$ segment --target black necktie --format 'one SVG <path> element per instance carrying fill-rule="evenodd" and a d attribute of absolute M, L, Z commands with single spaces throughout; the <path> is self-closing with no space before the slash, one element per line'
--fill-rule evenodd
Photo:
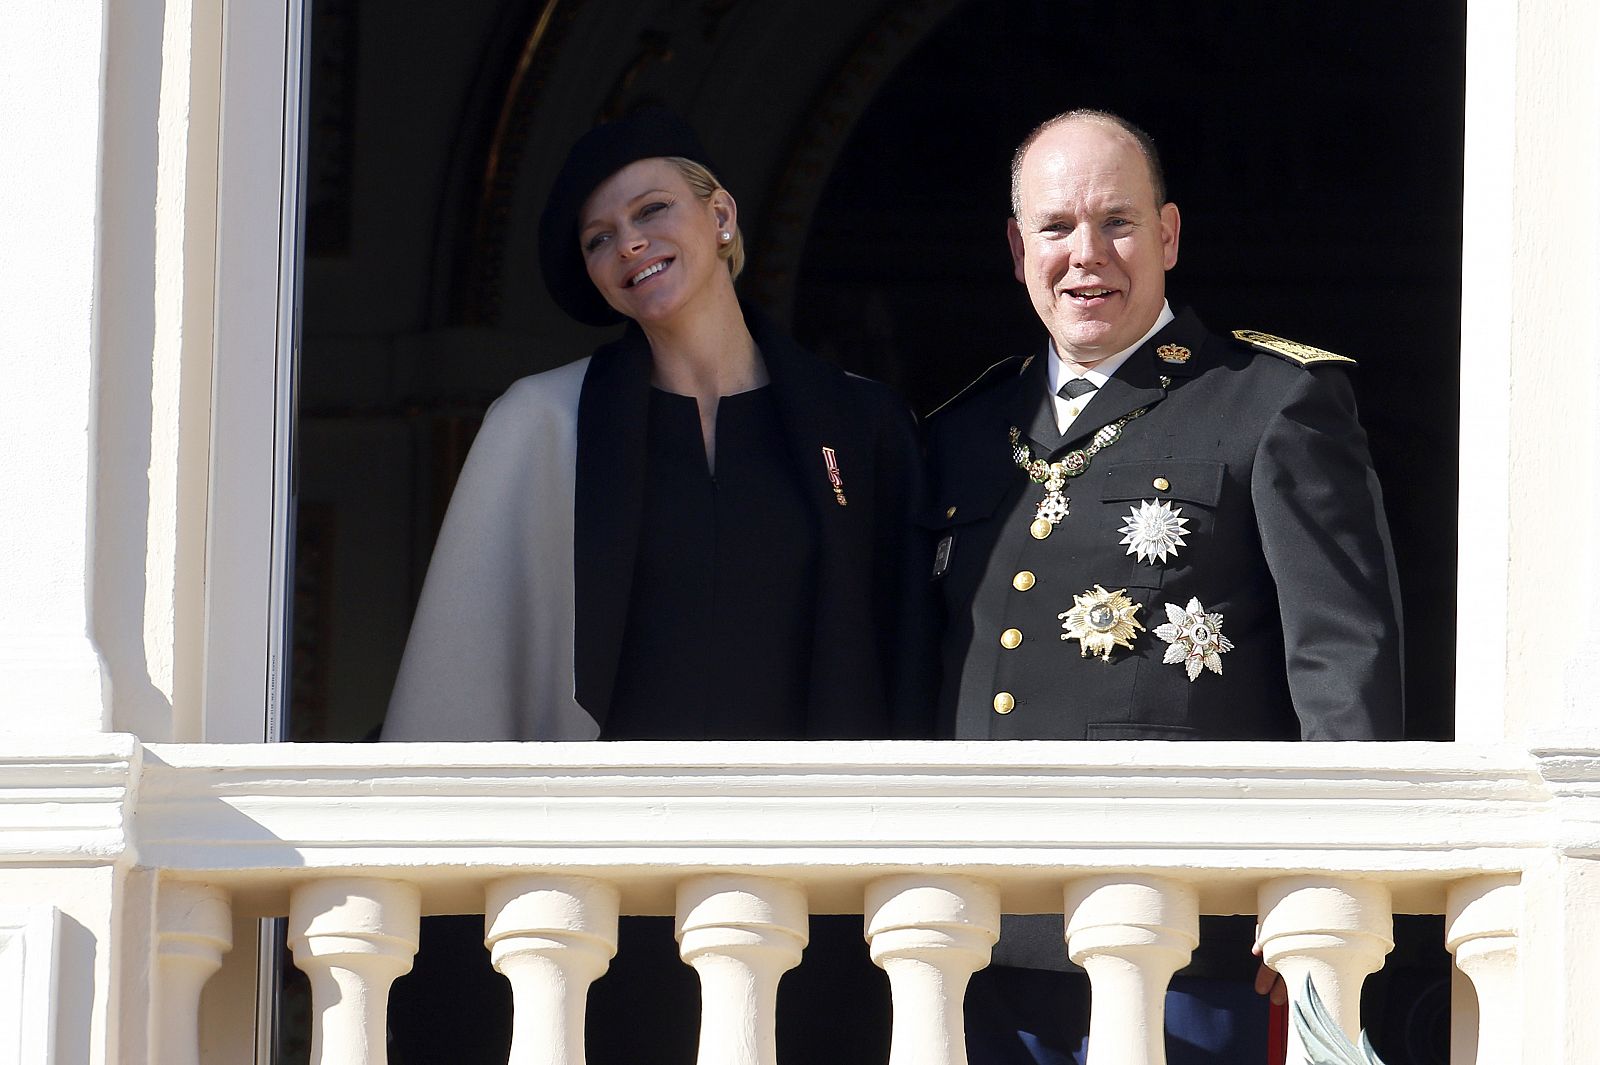
<path fill-rule="evenodd" d="M 1079 377 L 1074 377 L 1065 382 L 1058 391 L 1058 395 L 1066 399 L 1075 400 L 1096 390 L 1097 386 L 1085 378 Z"/>

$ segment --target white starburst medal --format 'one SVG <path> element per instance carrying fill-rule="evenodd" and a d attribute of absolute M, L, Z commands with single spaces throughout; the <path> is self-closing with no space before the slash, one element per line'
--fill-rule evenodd
<path fill-rule="evenodd" d="M 1177 547 L 1186 546 L 1187 519 L 1180 516 L 1182 512 L 1181 508 L 1173 508 L 1165 501 L 1143 501 L 1131 510 L 1119 531 L 1125 534 L 1120 544 L 1127 545 L 1127 554 L 1136 555 L 1138 560 L 1152 565 L 1158 560 L 1164 563 L 1177 554 Z"/>
<path fill-rule="evenodd" d="M 1186 608 L 1181 609 L 1172 603 L 1166 603 L 1165 608 L 1169 621 L 1154 630 L 1157 637 L 1169 643 L 1163 659 L 1164 664 L 1184 663 L 1191 684 L 1204 668 L 1222 675 L 1221 655 L 1232 650 L 1234 645 L 1221 632 L 1223 614 L 1206 612 L 1197 598 L 1190 598 Z"/>

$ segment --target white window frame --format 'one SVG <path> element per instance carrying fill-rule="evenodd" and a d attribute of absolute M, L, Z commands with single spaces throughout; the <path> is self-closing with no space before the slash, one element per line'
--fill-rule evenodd
<path fill-rule="evenodd" d="M 1490 0 L 1468 0 L 1467 15 L 1461 326 L 1457 604 L 1457 652 L 1455 686 L 1455 737 L 1460 742 L 1497 743 L 1506 738 L 1508 642 L 1462 638 L 1488 619 L 1509 617 L 1511 502 L 1510 481 L 1511 407 L 1505 386 L 1512 347 L 1512 301 L 1504 299 L 1504 275 L 1496 270 L 1472 268 L 1472 264 L 1504 262 L 1513 243 L 1517 25 L 1518 5 Z"/>
<path fill-rule="evenodd" d="M 292 436 L 298 357 L 301 166 L 307 0 L 224 0 L 219 144 L 210 485 L 207 521 L 202 739 L 211 742 L 272 742 L 284 739 L 283 675 L 287 667 L 287 584 L 293 532 Z"/>

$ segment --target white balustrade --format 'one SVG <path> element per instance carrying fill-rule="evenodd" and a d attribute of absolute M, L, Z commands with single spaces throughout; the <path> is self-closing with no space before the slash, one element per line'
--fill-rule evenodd
<path fill-rule="evenodd" d="M 506 976 L 513 988 L 514 1012 L 510 1065 L 584 1065 L 584 1033 L 587 992 L 593 981 L 605 972 L 618 947 L 619 893 L 612 885 L 586 878 L 520 877 L 492 883 L 486 893 L 485 940 L 495 969 Z"/>
<path fill-rule="evenodd" d="M 1164 996 L 1172 975 L 1186 964 L 1198 940 L 1198 899 L 1194 888 L 1179 881 L 1153 876 L 1113 875 L 1072 881 L 1064 891 L 1068 956 L 1087 971 L 1091 982 L 1089 1065 L 1165 1065 L 1164 1023 Z"/>
<path fill-rule="evenodd" d="M 155 1018 L 153 1059 L 166 1065 L 199 1065 L 198 1025 L 200 997 L 207 980 L 221 967 L 224 954 L 232 948 L 231 906 L 227 892 L 207 884 L 170 880 L 159 884 L 156 912 L 156 978 L 150 989 Z"/>
<path fill-rule="evenodd" d="M 1329 1012 L 1353 1041 L 1360 1037 L 1360 992 L 1366 977 L 1382 967 L 1383 959 L 1393 947 L 1391 896 L 1386 885 L 1372 881 L 1308 876 L 1273 879 L 1258 888 L 1258 941 L 1265 963 L 1284 978 L 1292 1001 L 1300 996 L 1308 976 Z M 1304 1061 L 1305 1051 L 1291 1023 L 1287 1061 Z"/>
<path fill-rule="evenodd" d="M 418 944 L 420 925 L 420 893 L 416 886 L 404 882 L 372 878 L 336 878 L 309 882 L 294 889 L 291 899 L 287 937 L 297 965 L 309 976 L 313 1014 L 311 1065 L 386 1065 L 386 1023 L 388 990 L 394 979 L 410 970 Z"/>
<path fill-rule="evenodd" d="M 715 874 L 688 879 L 677 890 L 676 931 L 682 959 L 696 969 L 701 980 L 702 1010 L 698 1065 L 776 1065 L 776 992 L 782 974 L 797 965 L 808 939 L 808 904 L 804 889 L 790 881 L 752 876 Z"/>
<path fill-rule="evenodd" d="M 972 973 L 988 964 L 999 930 L 999 894 L 993 884 L 961 877 L 908 875 L 885 878 L 870 884 L 866 892 L 864 922 L 872 960 L 886 971 L 892 989 L 893 1025 L 889 1065 L 966 1065 L 963 998 Z"/>
<path fill-rule="evenodd" d="M 1477 1025 L 1456 1026 L 1451 1057 L 1460 1062 L 1474 1061 L 1481 1065 L 1509 1065 L 1521 1059 L 1523 1044 L 1521 992 L 1518 982 L 1518 952 L 1523 898 L 1518 876 L 1509 875 L 1473 878 L 1452 885 L 1447 894 L 1446 943 L 1459 969 L 1470 978 L 1477 1000 Z"/>

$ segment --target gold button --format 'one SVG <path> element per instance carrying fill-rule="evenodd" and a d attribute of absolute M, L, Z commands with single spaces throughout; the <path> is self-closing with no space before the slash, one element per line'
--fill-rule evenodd
<path fill-rule="evenodd" d="M 947 508 L 946 515 L 947 519 L 952 518 L 957 514 L 957 507 L 953 505 Z"/>
<path fill-rule="evenodd" d="M 1002 691 L 995 695 L 993 701 L 993 706 L 996 713 L 1002 714 L 1008 714 L 1014 709 L 1015 701 L 1011 693 Z"/>
<path fill-rule="evenodd" d="M 1003 647 L 1007 649 L 1013 649 L 1017 647 L 1021 644 L 1023 637 L 1021 631 L 1015 628 L 1009 628 L 1000 635 L 1000 642 Z"/>
<path fill-rule="evenodd" d="M 1021 591 L 1026 591 L 1030 589 L 1034 586 L 1036 580 L 1034 572 L 1023 570 L 1014 575 L 1012 582 L 1014 589 Z"/>
<path fill-rule="evenodd" d="M 1029 525 L 1030 533 L 1036 540 L 1042 540 L 1048 537 L 1054 529 L 1049 521 L 1043 518 L 1037 518 Z"/>
<path fill-rule="evenodd" d="M 1157 477 L 1153 482 L 1153 487 L 1159 491 L 1167 491 L 1170 487 L 1170 482 L 1164 477 Z"/>

